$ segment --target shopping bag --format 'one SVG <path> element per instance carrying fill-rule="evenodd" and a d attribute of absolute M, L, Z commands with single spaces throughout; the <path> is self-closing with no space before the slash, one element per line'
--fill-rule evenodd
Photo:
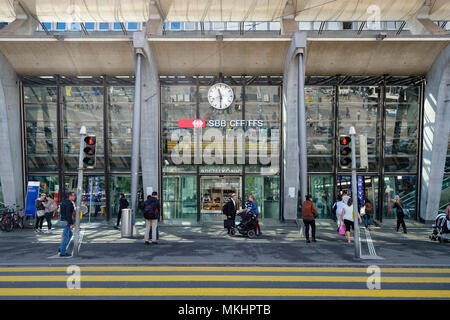
<path fill-rule="evenodd" d="M 345 231 L 346 227 L 345 229 L 345 225 L 346 224 L 342 223 L 339 230 L 339 234 L 343 236 L 345 235 Z"/>

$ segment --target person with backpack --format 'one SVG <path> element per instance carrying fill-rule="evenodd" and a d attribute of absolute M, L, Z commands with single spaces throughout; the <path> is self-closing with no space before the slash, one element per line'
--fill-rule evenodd
<path fill-rule="evenodd" d="M 373 211 L 373 207 L 370 200 L 368 199 L 366 199 L 364 206 L 361 210 L 361 214 L 364 222 L 365 228 L 368 229 L 371 224 L 372 217 Z M 365 214 L 362 214 L 363 213 Z"/>
<path fill-rule="evenodd" d="M 150 197 L 150 194 L 144 204 L 143 214 L 146 221 L 145 244 L 148 245 L 150 244 L 149 235 L 151 227 L 153 231 L 151 239 L 151 243 L 157 244 L 157 231 L 158 223 L 160 208 L 160 203 L 157 197 L 157 192 L 154 191 Z"/>

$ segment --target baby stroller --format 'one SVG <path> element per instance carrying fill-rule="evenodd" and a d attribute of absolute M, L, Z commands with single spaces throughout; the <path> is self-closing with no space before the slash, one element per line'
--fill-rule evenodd
<path fill-rule="evenodd" d="M 248 236 L 250 238 L 254 238 L 256 235 L 255 228 L 256 230 L 257 223 L 256 218 L 254 213 L 247 209 L 243 210 L 236 214 L 241 217 L 241 221 L 236 223 L 236 227 L 234 228 L 230 231 L 231 235 L 235 235 L 237 230 L 240 234 Z"/>
<path fill-rule="evenodd" d="M 435 220 L 435 222 L 432 226 L 433 230 L 431 235 L 428 237 L 433 241 L 439 241 L 440 243 L 449 241 L 450 239 L 450 222 L 447 218 L 445 213 L 441 213 L 443 214 L 438 214 Z"/>

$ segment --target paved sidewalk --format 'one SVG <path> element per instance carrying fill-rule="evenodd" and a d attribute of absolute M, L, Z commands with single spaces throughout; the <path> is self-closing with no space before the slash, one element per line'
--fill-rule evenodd
<path fill-rule="evenodd" d="M 356 265 L 356 264 L 444 266 L 450 265 L 450 244 L 440 244 L 427 239 L 431 229 L 423 225 L 407 221 L 409 234 L 397 233 L 393 225 L 385 223 L 380 227 L 370 227 L 370 234 L 377 256 L 383 258 L 378 260 L 362 260 L 354 258 L 354 246 L 346 243 L 345 238 L 336 233 L 336 224 L 331 220 L 317 220 L 317 243 L 306 244 L 301 228 L 294 224 L 284 224 L 262 225 L 263 235 L 253 240 L 241 235 L 231 237 L 226 234 L 226 230 L 219 224 L 213 224 L 206 226 L 178 226 L 160 225 L 160 243 L 146 246 L 142 237 L 145 230 L 142 220 L 136 225 L 140 236 L 136 239 L 121 238 L 120 231 L 113 229 L 113 222 L 82 223 L 82 232 L 83 238 L 79 257 L 65 258 L 57 257 L 57 251 L 62 231 L 59 226 L 50 234 L 36 234 L 32 229 L 16 230 L 10 233 L 0 232 L 0 265 L 65 265 L 69 264 L 92 265 L 98 264 L 109 265 L 141 265 L 145 264 L 194 265 L 202 264 L 209 265 L 324 265 Z M 364 230 L 361 230 L 362 246 L 362 255 L 370 254 Z"/>

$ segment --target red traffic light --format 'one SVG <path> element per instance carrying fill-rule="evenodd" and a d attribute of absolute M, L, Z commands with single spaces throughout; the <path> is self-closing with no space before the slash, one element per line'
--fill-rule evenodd
<path fill-rule="evenodd" d="M 89 136 L 84 139 L 84 140 L 87 145 L 95 145 L 96 141 L 96 138 L 91 136 Z"/>
<path fill-rule="evenodd" d="M 344 136 L 340 138 L 340 144 L 343 145 L 347 145 L 351 142 L 351 138 L 348 136 Z"/>

